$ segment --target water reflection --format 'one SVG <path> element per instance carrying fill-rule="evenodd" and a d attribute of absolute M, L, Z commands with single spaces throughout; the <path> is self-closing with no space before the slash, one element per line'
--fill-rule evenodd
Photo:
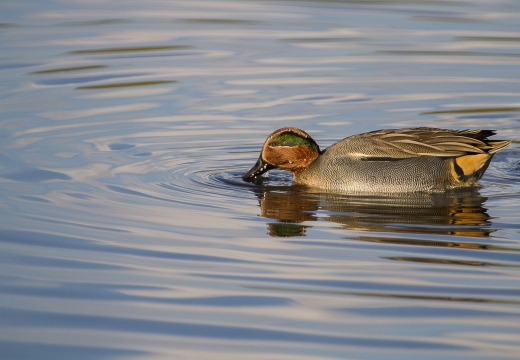
<path fill-rule="evenodd" d="M 273 219 L 277 222 L 267 222 L 270 235 L 286 237 L 295 236 L 304 236 L 312 221 L 325 220 L 339 224 L 346 230 L 377 232 L 428 234 L 482 237 L 488 236 L 492 231 L 490 217 L 483 206 L 487 198 L 481 195 L 477 189 L 438 194 L 402 194 L 398 196 L 373 195 L 367 196 L 357 196 L 309 192 L 305 187 L 295 186 L 277 186 L 261 185 L 257 193 L 260 203 L 262 217 Z M 383 239 L 371 236 L 359 239 L 365 241 L 379 241 L 431 246 L 454 246 L 442 241 L 427 241 L 423 244 L 414 239 Z M 462 247 L 474 247 L 480 245 L 470 244 L 457 244 Z"/>

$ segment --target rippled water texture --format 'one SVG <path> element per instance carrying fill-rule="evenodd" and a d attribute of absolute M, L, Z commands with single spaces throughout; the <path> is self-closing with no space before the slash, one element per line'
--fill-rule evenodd
<path fill-rule="evenodd" d="M 517 359 L 520 352 L 520 152 L 517 141 L 496 155 L 478 190 L 450 194 L 358 197 L 315 193 L 291 184 L 290 175 L 276 170 L 256 183 L 244 183 L 240 176 L 254 164 L 266 135 L 283 126 L 297 126 L 310 133 L 323 148 L 348 135 L 387 127 L 424 126 L 497 129 L 499 139 L 520 139 L 520 8 L 517 1 L 262 1 L 6 1 L 0 5 L 0 264 L 0 359 L 9 359 L 471 359 Z"/>

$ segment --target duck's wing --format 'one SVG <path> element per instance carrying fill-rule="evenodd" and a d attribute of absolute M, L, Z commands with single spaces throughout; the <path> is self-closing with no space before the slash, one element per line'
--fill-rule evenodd
<path fill-rule="evenodd" d="M 487 138 L 495 134 L 494 130 L 452 130 L 429 128 L 408 128 L 406 129 L 396 129 L 382 130 L 351 136 L 331 146 L 326 152 L 335 156 L 347 156 L 367 160 L 394 160 L 422 156 L 431 156 L 449 158 L 458 157 L 466 155 L 487 154 L 493 154 L 509 144 L 509 140 L 488 140 Z"/>

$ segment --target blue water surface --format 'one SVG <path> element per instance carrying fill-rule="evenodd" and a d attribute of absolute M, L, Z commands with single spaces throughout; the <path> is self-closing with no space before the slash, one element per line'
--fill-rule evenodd
<path fill-rule="evenodd" d="M 520 150 L 516 141 L 495 156 L 478 189 L 447 194 L 416 194 L 394 197 L 321 194 L 293 185 L 289 174 L 276 170 L 253 184 L 240 178 L 255 162 L 265 137 L 278 127 L 295 126 L 306 130 L 323 148 L 349 135 L 384 128 L 420 126 L 496 129 L 498 139 L 520 139 L 520 8 L 515 1 L 244 1 L 6 1 L 0 5 L 0 274 L 0 359 L 432 359 L 517 359 L 520 350 Z"/>

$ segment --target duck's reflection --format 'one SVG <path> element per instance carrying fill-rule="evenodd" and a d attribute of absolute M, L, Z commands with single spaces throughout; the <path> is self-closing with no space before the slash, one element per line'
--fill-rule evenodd
<path fill-rule="evenodd" d="M 260 200 L 261 216 L 277 220 L 268 224 L 270 236 L 303 236 L 312 221 L 320 219 L 341 224 L 345 229 L 371 232 L 411 233 L 451 235 L 481 237 L 487 236 L 493 231 L 490 227 L 490 217 L 483 205 L 486 200 L 476 189 L 438 194 L 400 194 L 396 196 L 351 196 L 308 192 L 307 188 L 293 185 L 284 187 L 261 186 L 258 195 Z M 398 238 L 389 239 L 367 236 L 359 240 L 370 241 L 410 242 L 418 240 Z M 431 244 L 416 244 L 426 246 Z"/>

